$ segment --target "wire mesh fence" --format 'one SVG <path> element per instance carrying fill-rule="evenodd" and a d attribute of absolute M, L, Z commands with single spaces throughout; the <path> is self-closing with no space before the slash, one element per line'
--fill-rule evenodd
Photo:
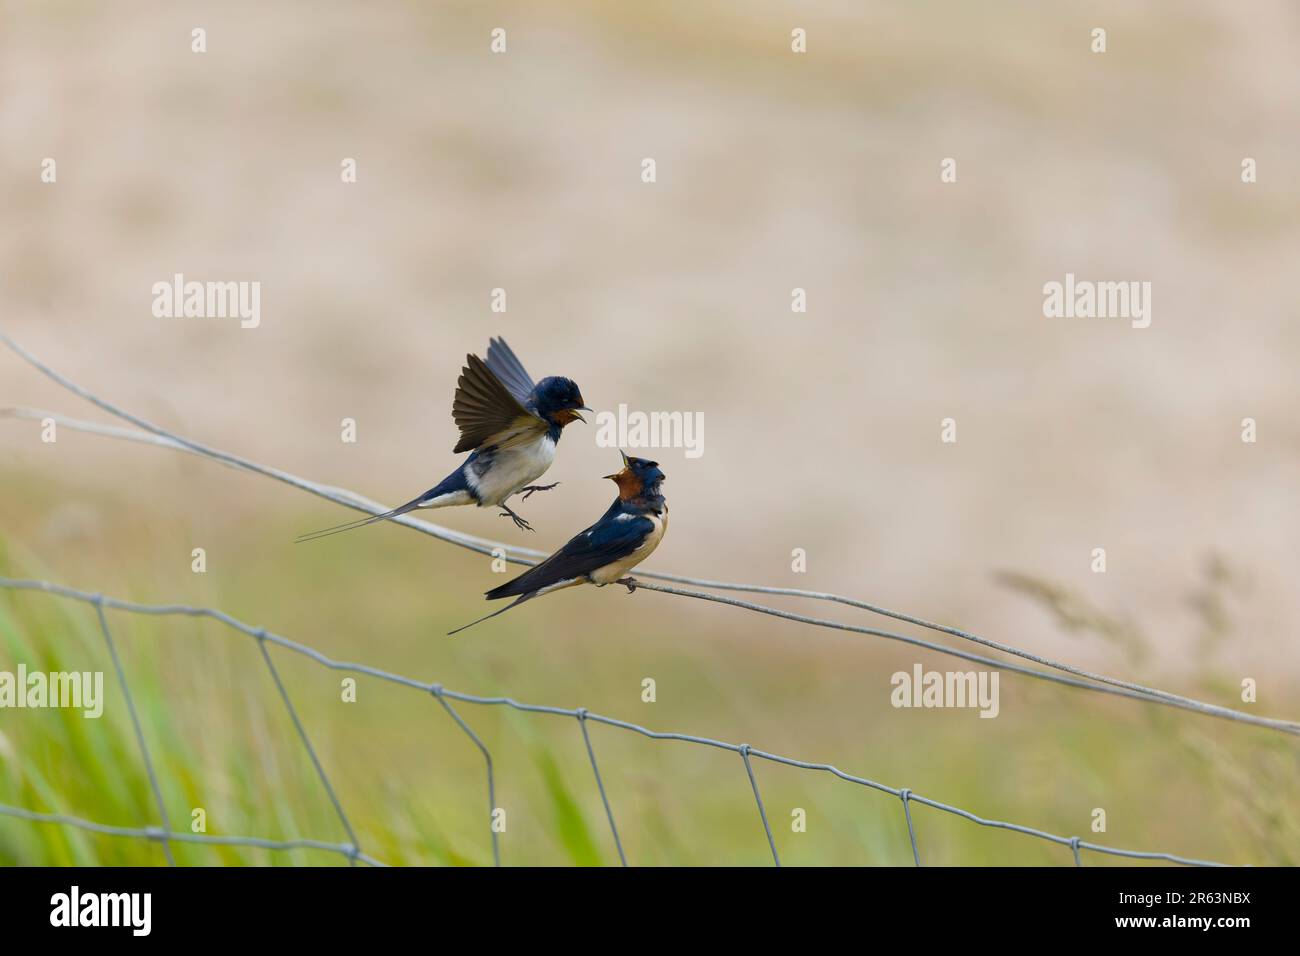
<path fill-rule="evenodd" d="M 922 795 L 847 772 L 829 764 L 801 760 L 714 738 L 652 730 L 637 724 L 586 710 L 520 702 L 508 697 L 490 697 L 464 693 L 362 664 L 338 661 L 309 646 L 239 620 L 217 609 L 187 605 L 152 605 L 123 600 L 43 581 L 0 578 L 0 589 L 37 591 L 93 605 L 127 705 L 146 774 L 157 804 L 160 826 L 123 827 L 0 804 L 0 815 L 41 823 L 76 827 L 97 833 L 159 842 L 169 865 L 175 862 L 170 845 L 174 841 L 213 845 L 249 846 L 271 850 L 316 849 L 340 854 L 353 863 L 384 864 L 363 852 L 350 821 L 321 762 L 268 649 L 268 644 L 303 656 L 326 668 L 367 676 L 430 694 L 483 755 L 486 769 L 487 811 L 483 817 L 491 842 L 494 864 L 501 865 L 499 837 L 491 818 L 496 807 L 494 767 L 490 749 L 451 702 L 508 707 L 521 712 L 566 717 L 577 721 L 620 863 L 629 865 L 587 725 L 595 722 L 657 740 L 672 740 L 734 752 L 740 756 L 774 863 L 779 866 L 780 860 L 752 760 L 756 759 L 831 775 L 845 781 L 888 794 L 901 800 L 900 825 L 906 826 L 915 864 L 922 865 L 920 845 L 909 804 L 916 803 L 957 816 L 981 826 L 1012 831 L 1070 848 L 1076 865 L 1082 865 L 1081 851 L 1195 866 L 1224 865 L 1163 852 L 1150 852 L 1107 846 L 1010 822 L 987 819 L 966 810 Z M 350 842 L 342 844 L 311 840 L 280 841 L 254 836 L 213 836 L 172 830 L 149 748 L 139 722 L 105 609 L 148 615 L 178 615 L 211 618 L 255 640 L 267 668 L 317 776 Z"/>

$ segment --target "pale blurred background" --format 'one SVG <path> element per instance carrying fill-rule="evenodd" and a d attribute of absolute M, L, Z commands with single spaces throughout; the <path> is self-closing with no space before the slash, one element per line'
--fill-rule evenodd
<path fill-rule="evenodd" d="M 1297 717 L 1300 515 L 1295 507 L 1300 306 L 1290 274 L 1300 256 L 1300 12 L 1291 4 L 1145 3 L 388 3 L 383 4 L 0 3 L 0 328 L 79 383 L 186 436 L 393 504 L 434 484 L 454 466 L 450 397 L 465 354 L 504 334 L 533 375 L 569 374 L 593 406 L 704 413 L 704 456 L 660 449 L 673 527 L 647 568 L 841 593 L 967 628 L 1035 652 L 1271 716 Z M 1300 823 L 1283 796 L 1298 783 L 1293 743 L 1262 731 L 1002 676 L 1002 717 L 891 709 L 889 673 L 912 665 L 966 669 L 953 659 L 646 592 L 568 591 L 449 641 L 442 633 L 480 613 L 479 593 L 501 581 L 484 559 L 391 526 L 294 547 L 293 535 L 352 516 L 289 489 L 185 456 L 66 432 L 46 446 L 35 422 L 0 423 L 0 570 L 142 600 L 209 603 L 335 654 L 479 693 L 602 711 L 662 730 L 707 734 L 838 766 L 1000 819 L 1081 834 L 1099 805 L 1112 821 L 1098 842 L 1248 863 L 1293 862 Z M 174 809 L 221 804 L 244 830 L 319 836 L 333 825 L 309 779 L 280 780 L 301 759 L 254 651 L 207 624 L 119 621 L 153 688 L 164 768 L 190 781 Z M 287 659 L 283 666 L 363 834 L 394 862 L 487 862 L 479 760 L 432 702 L 368 687 L 356 705 L 337 704 L 337 677 Z M 767 851 L 739 760 L 593 731 L 632 863 L 763 863 Z M 472 709 L 465 714 L 499 750 L 500 787 L 517 814 L 502 857 L 516 863 L 614 861 L 576 727 Z M 764 765 L 758 769 L 788 862 L 910 863 L 896 800 Z M 153 812 L 138 780 L 110 807 L 95 788 L 69 795 L 72 760 L 41 714 L 0 713 L 2 802 L 130 824 Z M 485 509 L 437 512 L 448 528 L 553 549 L 607 506 L 617 455 L 574 424 L 547 479 L 562 485 L 519 506 L 538 531 L 527 536 Z M 260 280 L 262 326 L 244 331 L 235 320 L 154 318 L 151 285 L 178 272 L 193 280 Z M 1042 317 L 1042 286 L 1067 274 L 1152 283 L 1153 323 Z M 1068 863 L 1070 854 L 922 811 L 918 826 L 927 863 Z M 109 840 L 42 844 L 0 819 L 0 862 L 156 862 L 156 850 Z M 8 352 L 0 355 L 0 401 L 95 417 Z M 0 597 L 11 610 L 9 656 L 61 641 L 49 599 Z M 865 613 L 787 600 L 783 606 L 888 628 Z M 809 833 L 789 833 L 791 806 L 810 809 Z M 1259 702 L 1240 702 L 1241 678 L 1259 681 Z M 190 572 L 191 548 L 207 548 L 208 573 Z M 507 29 L 508 53 L 489 52 L 492 28 Z M 342 418 L 357 419 L 359 442 L 340 442 Z M 640 702 L 645 676 L 659 680 L 658 703 Z M 57 159 L 58 183 L 40 182 L 42 158 Z M 943 418 L 957 419 L 957 444 L 939 442 Z M 808 313 L 790 312 L 793 287 L 807 289 Z M 1091 28 L 1106 28 L 1108 52 L 1091 53 Z M 191 53 L 191 28 L 207 29 L 207 53 Z M 957 159 L 958 182 L 939 182 L 943 158 Z M 1242 158 L 1257 160 L 1259 182 L 1241 183 Z M 790 52 L 792 28 L 807 30 L 807 54 Z M 640 182 L 642 158 L 656 159 L 658 182 Z M 807 549 L 807 573 L 791 572 L 791 549 Z M 1244 417 L 1258 421 L 1258 443 L 1240 441 Z M 357 159 L 358 182 L 339 181 L 345 157 Z M 1089 570 L 1095 547 L 1107 549 L 1107 573 Z M 507 289 L 508 312 L 489 309 L 495 287 Z"/>

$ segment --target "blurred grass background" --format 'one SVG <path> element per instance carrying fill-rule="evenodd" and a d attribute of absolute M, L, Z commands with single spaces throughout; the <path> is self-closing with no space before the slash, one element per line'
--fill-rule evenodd
<path fill-rule="evenodd" d="M 0 278 L 5 330 L 59 369 L 135 411 L 216 446 L 396 503 L 451 470 L 450 392 L 464 355 L 503 333 L 535 374 L 572 374 L 593 406 L 705 412 L 705 456 L 662 450 L 674 523 L 652 566 L 705 576 L 838 591 L 961 626 L 1072 662 L 1236 706 L 1242 676 L 1260 681 L 1259 712 L 1286 716 L 1300 686 L 1295 358 L 1300 330 L 1288 269 L 1299 257 L 1300 17 L 1289 3 L 1253 3 L 1249 17 L 1217 4 L 787 3 L 424 3 L 355 5 L 0 3 Z M 207 603 L 327 652 L 471 692 L 565 705 L 816 760 L 1002 819 L 1081 836 L 1099 805 L 1110 823 L 1099 842 L 1242 863 L 1295 863 L 1297 766 L 1291 742 L 1268 732 L 1004 677 L 1000 718 L 889 707 L 890 673 L 945 659 L 646 592 L 561 593 L 450 642 L 444 631 L 479 614 L 490 562 L 388 526 L 294 548 L 295 534 L 348 518 L 341 510 L 189 457 L 64 432 L 47 446 L 33 422 L 0 422 L 0 574 L 34 576 L 143 601 Z M 252 643 L 213 623 L 111 615 L 176 824 L 203 806 L 212 832 L 343 839 Z M 433 700 L 363 680 L 355 705 L 339 701 L 339 675 L 282 654 L 276 659 L 366 850 L 391 863 L 488 863 L 481 757 Z M 631 862 L 767 864 L 762 828 L 738 757 L 590 728 Z M 505 863 L 611 863 L 614 852 L 575 722 L 462 706 L 497 758 Z M 156 818 L 120 696 L 97 722 L 56 711 L 0 711 L 0 801 L 135 827 Z M 757 765 L 782 858 L 789 863 L 910 863 L 899 802 L 828 777 Z M 111 670 L 90 609 L 36 595 L 0 594 L 0 664 Z M 526 503 L 535 547 L 553 547 L 604 510 L 612 452 L 575 425 L 549 478 L 563 485 Z M 1041 287 L 1065 274 L 1153 282 L 1153 327 L 1041 318 Z M 149 287 L 178 270 L 189 278 L 261 280 L 263 327 L 152 318 Z M 1071 863 L 1069 851 L 914 808 L 926 863 Z M 0 819 L 0 863 L 160 863 L 157 847 Z M 0 401 L 88 413 L 8 354 L 0 356 Z M 177 847 L 183 863 L 338 863 L 325 855 Z M 524 541 L 500 518 L 463 509 L 436 517 L 463 531 Z M 509 54 L 487 53 L 492 27 L 509 29 Z M 808 29 L 808 55 L 787 52 L 791 27 Z M 1109 53 L 1088 52 L 1089 29 L 1108 28 Z M 959 443 L 939 444 L 940 418 L 958 419 Z M 792 287 L 809 289 L 809 313 L 788 312 Z M 43 156 L 59 160 L 58 185 L 38 181 Z M 1238 441 L 1244 416 L 1260 421 L 1259 444 Z M 358 183 L 339 183 L 339 160 L 357 157 Z M 357 419 L 359 443 L 339 443 L 340 418 Z M 193 26 L 209 30 L 208 54 L 188 51 Z M 638 182 L 641 157 L 659 161 L 654 187 Z M 1239 183 L 1245 155 L 1259 159 L 1260 182 Z M 938 183 L 943 157 L 958 158 L 958 183 Z M 790 808 L 808 809 L 808 833 L 790 833 Z M 1108 548 L 1108 573 L 1088 571 L 1095 546 Z M 190 572 L 191 548 L 208 550 L 207 574 Z M 496 286 L 510 294 L 505 316 L 487 308 Z M 792 548 L 808 550 L 808 574 L 791 573 Z M 642 678 L 657 679 L 658 702 L 640 702 Z"/>

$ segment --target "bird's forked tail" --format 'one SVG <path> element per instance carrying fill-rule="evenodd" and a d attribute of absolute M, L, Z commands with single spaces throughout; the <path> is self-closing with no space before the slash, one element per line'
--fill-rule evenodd
<path fill-rule="evenodd" d="M 360 528 L 373 523 L 394 518 L 419 508 L 424 495 L 389 511 L 304 534 L 295 539 L 295 543 L 303 543 L 339 533 Z"/>
<path fill-rule="evenodd" d="M 536 596 L 539 592 L 531 592 L 522 595 L 508 605 L 467 624 L 448 632 L 448 636 L 452 636 L 477 624 L 504 613 L 518 605 Z"/>

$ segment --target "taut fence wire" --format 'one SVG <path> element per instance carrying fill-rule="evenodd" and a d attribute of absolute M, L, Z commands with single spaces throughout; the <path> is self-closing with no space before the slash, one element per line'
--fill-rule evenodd
<path fill-rule="evenodd" d="M 963 630 L 833 593 L 695 578 L 684 575 L 638 570 L 638 588 L 726 605 L 800 623 L 901 642 L 990 667 L 1065 686 L 1180 709 L 1299 736 L 1300 723 L 1229 708 L 1077 667 Z M 301 738 L 352 842 L 344 845 L 320 844 L 317 848 L 344 852 L 352 862 L 363 860 L 350 827 L 265 648 L 267 641 L 303 654 L 328 667 L 355 671 L 431 692 L 482 752 L 488 765 L 489 803 L 494 802 L 491 758 L 487 748 L 448 701 L 508 706 L 523 711 L 563 715 L 578 718 L 620 859 L 626 861 L 586 727 L 588 720 L 619 727 L 656 739 L 676 739 L 735 751 L 742 756 L 775 861 L 780 862 L 749 757 L 756 757 L 801 768 L 827 771 L 841 778 L 900 797 L 916 861 L 920 862 L 909 804 L 914 802 L 955 814 L 982 825 L 1014 830 L 1070 846 L 1078 863 L 1080 849 L 1125 856 L 1197 865 L 1215 865 L 1167 854 L 1116 849 L 1008 823 L 986 820 L 961 809 L 840 771 L 829 765 L 800 761 L 709 738 L 658 732 L 586 711 L 520 703 L 504 696 L 492 698 L 458 693 L 360 665 L 336 663 L 308 647 L 247 626 L 218 610 L 177 605 L 143 605 L 81 592 L 50 583 L 2 579 L 0 586 L 42 590 L 96 603 L 109 650 L 114 650 L 111 632 L 102 617 L 102 607 L 152 614 L 184 614 L 211 617 L 260 638 L 263 655 Z M 148 421 L 100 397 L 60 374 L 0 331 L 0 340 L 21 358 L 61 386 L 117 418 L 134 425 L 135 429 L 84 421 L 53 412 L 17 406 L 0 409 L 0 415 L 17 419 L 52 420 L 59 426 L 106 437 L 155 445 L 203 457 L 236 469 L 267 477 L 370 515 L 385 513 L 389 508 L 349 490 L 322 484 L 188 439 Z M 795 613 L 711 591 L 731 591 L 795 597 L 845 605 L 956 638 L 1039 665 L 1032 667 L 895 632 Z M 407 514 L 390 520 L 463 548 L 523 565 L 535 565 L 545 553 L 454 531 Z M 0 814 L 86 826 L 97 831 L 144 836 L 164 842 L 183 839 L 168 828 L 135 831 L 0 806 Z M 245 837 L 272 848 L 294 848 L 288 844 Z M 137 722 L 136 731 L 156 791 L 147 753 Z M 682 583 L 711 590 L 703 591 L 674 586 Z M 493 832 L 494 860 L 500 858 Z"/>

